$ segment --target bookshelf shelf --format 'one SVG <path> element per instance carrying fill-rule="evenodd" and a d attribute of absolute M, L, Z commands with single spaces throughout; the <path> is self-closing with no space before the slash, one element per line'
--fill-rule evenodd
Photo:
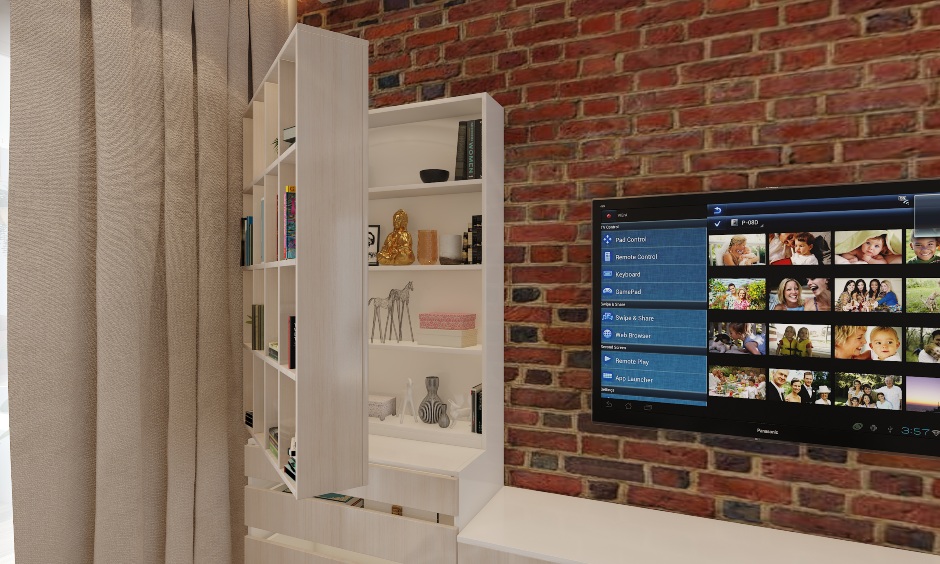
<path fill-rule="evenodd" d="M 478 356 L 482 354 L 483 350 L 482 345 L 476 345 L 462 348 L 425 345 L 418 344 L 411 341 L 393 342 L 387 342 L 383 343 L 376 341 L 369 344 L 370 349 L 382 349 L 397 350 L 401 352 L 412 354 L 438 354 L 461 355 L 473 355 Z"/>
<path fill-rule="evenodd" d="M 261 186 L 264 182 L 264 177 L 270 175 L 277 174 L 277 169 L 282 163 L 291 164 L 296 164 L 296 150 L 297 144 L 293 143 L 288 149 L 281 153 L 274 161 L 269 164 L 265 170 L 251 181 L 245 185 L 243 192 L 247 194 L 252 192 L 256 186 Z"/>
<path fill-rule="evenodd" d="M 444 195 L 477 193 L 481 192 L 483 185 L 482 180 L 466 180 L 435 183 L 410 184 L 402 185 L 369 187 L 369 200 L 416 197 L 435 195 Z"/>
<path fill-rule="evenodd" d="M 378 272 L 396 272 L 409 271 L 407 272 L 424 271 L 428 272 L 437 271 L 483 271 L 483 266 L 478 264 L 454 265 L 427 265 L 413 264 L 402 266 L 369 266 L 369 273 Z"/>
<path fill-rule="evenodd" d="M 381 421 L 377 418 L 369 417 L 369 431 L 372 436 L 379 435 L 422 442 L 436 443 L 451 446 L 482 449 L 483 444 L 482 435 L 470 431 L 470 423 L 466 421 L 458 421 L 453 427 L 442 428 L 435 424 L 425 424 L 419 420 L 415 422 L 411 414 L 407 413 L 401 420 L 398 415 L 386 417 L 385 421 Z"/>

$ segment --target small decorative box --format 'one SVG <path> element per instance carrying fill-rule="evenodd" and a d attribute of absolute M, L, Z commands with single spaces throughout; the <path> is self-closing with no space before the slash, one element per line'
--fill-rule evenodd
<path fill-rule="evenodd" d="M 378 417 L 380 421 L 384 421 L 385 417 L 396 414 L 396 398 L 391 396 L 372 395 L 368 395 L 369 405 L 368 417 Z"/>
<path fill-rule="evenodd" d="M 424 329 L 455 330 L 464 330 L 475 329 L 475 322 L 476 314 L 468 313 L 443 313 L 435 312 L 433 313 L 419 313 L 419 328 Z"/>

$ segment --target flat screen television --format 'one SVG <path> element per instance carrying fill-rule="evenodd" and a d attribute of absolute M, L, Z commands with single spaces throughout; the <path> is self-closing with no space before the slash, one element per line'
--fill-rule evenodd
<path fill-rule="evenodd" d="M 940 446 L 940 180 L 899 182 L 599 199 L 593 201 L 593 420 L 600 423 L 634 425 L 936 456 Z"/>

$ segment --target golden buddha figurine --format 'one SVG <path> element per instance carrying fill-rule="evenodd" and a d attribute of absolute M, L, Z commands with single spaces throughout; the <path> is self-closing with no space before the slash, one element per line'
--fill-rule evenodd
<path fill-rule="evenodd" d="M 377 254 L 377 259 L 380 265 L 410 265 L 415 261 L 415 257 L 412 247 L 412 239 L 410 234 L 407 230 L 408 216 L 404 210 L 400 209 L 393 214 L 393 230 L 386 238 L 383 247 Z"/>

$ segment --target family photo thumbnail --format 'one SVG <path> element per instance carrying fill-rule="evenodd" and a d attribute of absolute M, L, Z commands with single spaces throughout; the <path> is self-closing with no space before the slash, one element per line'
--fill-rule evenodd
<path fill-rule="evenodd" d="M 835 287 L 842 290 L 836 301 L 835 310 L 850 312 L 899 312 L 903 310 L 902 295 L 903 281 L 899 278 L 886 278 L 854 279 L 836 278 Z"/>
<path fill-rule="evenodd" d="M 835 233 L 834 264 L 899 264 L 903 262 L 905 243 L 903 239 L 903 229 L 887 230 L 871 229 L 873 230 L 845 231 L 839 231 Z"/>
<path fill-rule="evenodd" d="M 792 232 L 790 233 L 769 233 L 768 238 L 768 260 L 771 265 L 827 265 L 832 264 L 832 252 L 829 232 Z"/>
<path fill-rule="evenodd" d="M 936 278 L 907 278 L 906 283 L 907 299 L 906 312 L 911 313 L 936 313 L 940 312 L 940 279 Z"/>
<path fill-rule="evenodd" d="M 769 401 L 781 401 L 791 403 L 827 405 L 833 404 L 830 398 L 832 391 L 828 373 L 823 371 L 778 368 L 769 370 L 770 378 L 766 388 L 765 399 Z"/>
<path fill-rule="evenodd" d="M 834 357 L 838 359 L 870 360 L 875 361 L 901 361 L 901 328 L 888 326 L 870 326 L 836 325 L 833 330 L 834 350 Z"/>
<path fill-rule="evenodd" d="M 902 387 L 903 382 L 900 376 L 853 373 L 836 373 L 835 378 L 835 405 L 875 409 L 902 410 L 904 393 Z"/>
<path fill-rule="evenodd" d="M 905 360 L 908 362 L 931 363 L 940 363 L 940 328 L 936 327 L 908 327 L 906 330 Z"/>
<path fill-rule="evenodd" d="M 721 366 L 714 365 L 709 367 L 708 386 L 708 396 L 746 399 L 764 399 L 767 382 L 763 369 L 749 367 Z"/>
<path fill-rule="evenodd" d="M 710 266 L 734 266 L 765 265 L 767 258 L 765 239 L 764 234 L 736 234 L 734 235 L 709 235 L 709 244 Z"/>
<path fill-rule="evenodd" d="M 769 309 L 774 310 L 799 311 L 832 311 L 831 278 L 806 278 L 772 277 L 767 280 Z"/>
<path fill-rule="evenodd" d="M 709 282 L 709 291 L 708 295 L 709 309 L 726 310 L 766 310 L 766 283 L 765 279 L 741 278 L 711 278 Z"/>
<path fill-rule="evenodd" d="M 709 334 L 708 351 L 716 353 L 762 355 L 767 355 L 766 344 L 767 325 L 759 323 L 727 322 L 711 322 L 709 326 Z"/>
<path fill-rule="evenodd" d="M 812 325 L 772 323 L 769 326 L 768 340 L 770 344 L 769 351 L 771 355 L 822 358 L 831 358 L 831 327 L 827 325 Z"/>

